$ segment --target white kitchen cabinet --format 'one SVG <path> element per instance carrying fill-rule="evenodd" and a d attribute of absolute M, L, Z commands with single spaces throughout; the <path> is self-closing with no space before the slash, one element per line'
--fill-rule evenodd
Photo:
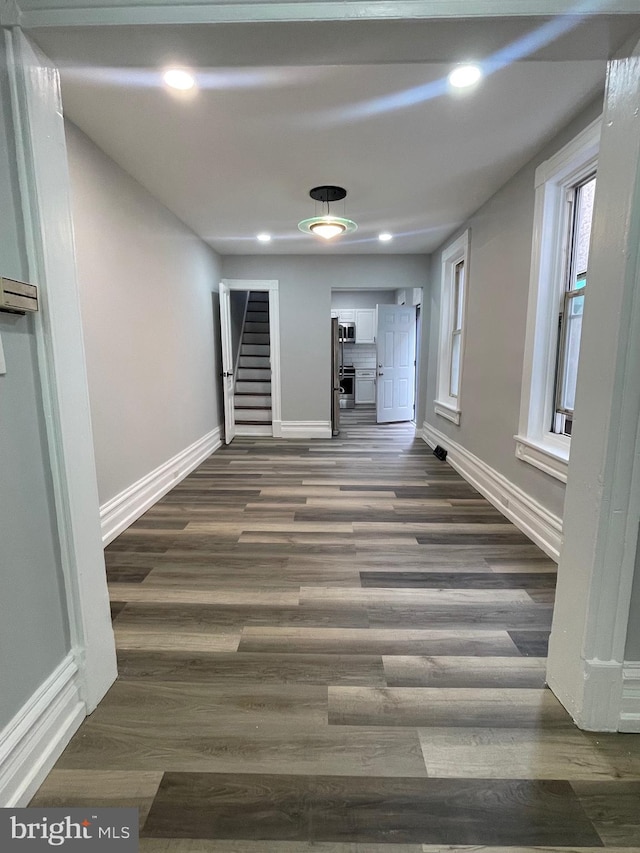
<path fill-rule="evenodd" d="M 352 323 L 356 322 L 356 309 L 339 309 L 338 314 L 339 321 L 343 323 Z"/>
<path fill-rule="evenodd" d="M 376 308 L 369 309 L 355 309 L 355 322 L 356 326 L 355 333 L 355 344 L 371 344 L 375 343 L 376 324 Z"/>
<path fill-rule="evenodd" d="M 376 399 L 375 395 L 376 373 L 376 369 L 356 369 L 355 388 L 355 404 L 375 404 Z"/>

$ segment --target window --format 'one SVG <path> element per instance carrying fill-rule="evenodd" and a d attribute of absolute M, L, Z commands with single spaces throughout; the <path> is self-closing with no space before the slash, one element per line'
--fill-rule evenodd
<path fill-rule="evenodd" d="M 566 198 L 571 213 L 568 217 L 570 230 L 567 241 L 568 245 L 565 284 L 559 319 L 559 343 L 555 382 L 555 409 L 551 428 L 554 433 L 570 436 L 572 430 L 578 363 L 587 280 L 587 270 L 596 180 L 595 174 L 570 189 Z"/>
<path fill-rule="evenodd" d="M 570 449 L 583 313 L 587 289 L 587 271 L 596 180 L 596 170 L 600 131 L 600 119 L 586 128 L 580 135 L 536 170 L 536 187 L 533 244 L 519 431 L 516 440 L 516 456 L 565 482 Z"/>
<path fill-rule="evenodd" d="M 461 411 L 460 400 L 464 343 L 464 326 L 469 239 L 468 230 L 462 236 L 444 250 L 442 258 L 442 273 L 437 397 L 434 406 L 437 414 L 459 424 Z"/>

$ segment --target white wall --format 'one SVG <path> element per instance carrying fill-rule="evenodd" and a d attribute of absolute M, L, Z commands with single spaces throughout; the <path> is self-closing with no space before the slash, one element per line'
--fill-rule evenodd
<path fill-rule="evenodd" d="M 555 516 L 562 517 L 565 487 L 561 482 L 515 457 L 514 436 L 518 431 L 534 212 L 534 172 L 538 165 L 562 147 L 602 111 L 602 99 L 596 101 L 557 135 L 530 163 L 521 170 L 481 208 L 432 256 L 432 299 L 424 299 L 431 312 L 431 327 L 426 409 L 426 421 L 493 469 Z M 442 250 L 468 227 L 470 231 L 465 347 L 461 391 L 461 422 L 458 426 L 436 414 L 433 405 L 436 394 Z"/>
<path fill-rule="evenodd" d="M 373 308 L 378 304 L 396 304 L 396 294 L 395 290 L 359 290 L 353 291 L 333 290 L 331 300 L 331 310 L 367 308 Z"/>
<path fill-rule="evenodd" d="M 221 424 L 222 420 L 219 387 L 219 331 L 218 308 L 219 258 L 209 247 L 71 123 L 66 124 L 78 271 L 100 500 L 101 506 Z"/>
<path fill-rule="evenodd" d="M 332 302 L 332 288 L 386 290 L 395 287 L 424 287 L 428 273 L 428 257 L 422 255 L 354 256 L 310 255 L 304 256 L 227 256 L 223 258 L 223 277 L 231 279 L 271 279 L 279 281 L 282 382 L 282 421 L 330 421 L 330 318 Z"/>

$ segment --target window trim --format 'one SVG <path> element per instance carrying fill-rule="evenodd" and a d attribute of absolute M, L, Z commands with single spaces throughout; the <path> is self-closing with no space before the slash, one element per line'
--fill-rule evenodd
<path fill-rule="evenodd" d="M 550 432 L 555 401 L 554 390 L 558 336 L 558 307 L 564 291 L 564 268 L 568 236 L 565 224 L 567 191 L 583 178 L 596 171 L 602 120 L 600 116 L 559 151 L 537 168 L 535 175 L 535 199 L 532 250 L 519 424 L 515 451 L 517 458 L 566 483 L 571 438 Z"/>
<path fill-rule="evenodd" d="M 443 250 L 441 262 L 442 273 L 441 279 L 440 321 L 438 355 L 437 392 L 434 402 L 434 410 L 436 414 L 460 425 L 464 359 L 466 315 L 469 274 L 469 254 L 470 230 L 468 229 Z M 462 286 L 462 300 L 461 323 L 459 334 L 460 340 L 458 386 L 458 396 L 451 396 L 452 345 L 455 319 L 454 315 L 456 295 L 456 269 L 461 261 L 465 265 Z"/>

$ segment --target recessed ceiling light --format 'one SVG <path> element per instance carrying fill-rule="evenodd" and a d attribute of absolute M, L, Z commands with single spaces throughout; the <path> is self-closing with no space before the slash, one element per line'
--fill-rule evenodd
<path fill-rule="evenodd" d="M 271 241 L 272 238 L 270 234 L 264 233 L 262 233 L 257 235 L 257 240 L 263 243 L 267 243 Z"/>
<path fill-rule="evenodd" d="M 393 239 L 393 235 L 392 234 L 387 232 L 382 232 L 384 233 L 380 233 L 378 239 L 382 242 L 388 242 L 392 240 Z"/>
<path fill-rule="evenodd" d="M 195 87 L 195 79 L 193 75 L 185 69 L 176 68 L 172 68 L 165 71 L 163 75 L 163 79 L 166 85 L 172 88 L 182 91 L 186 91 Z"/>
<path fill-rule="evenodd" d="M 452 70 L 448 77 L 449 84 L 456 88 L 463 88 L 473 86 L 483 77 L 481 67 L 471 64 L 461 65 Z"/>

